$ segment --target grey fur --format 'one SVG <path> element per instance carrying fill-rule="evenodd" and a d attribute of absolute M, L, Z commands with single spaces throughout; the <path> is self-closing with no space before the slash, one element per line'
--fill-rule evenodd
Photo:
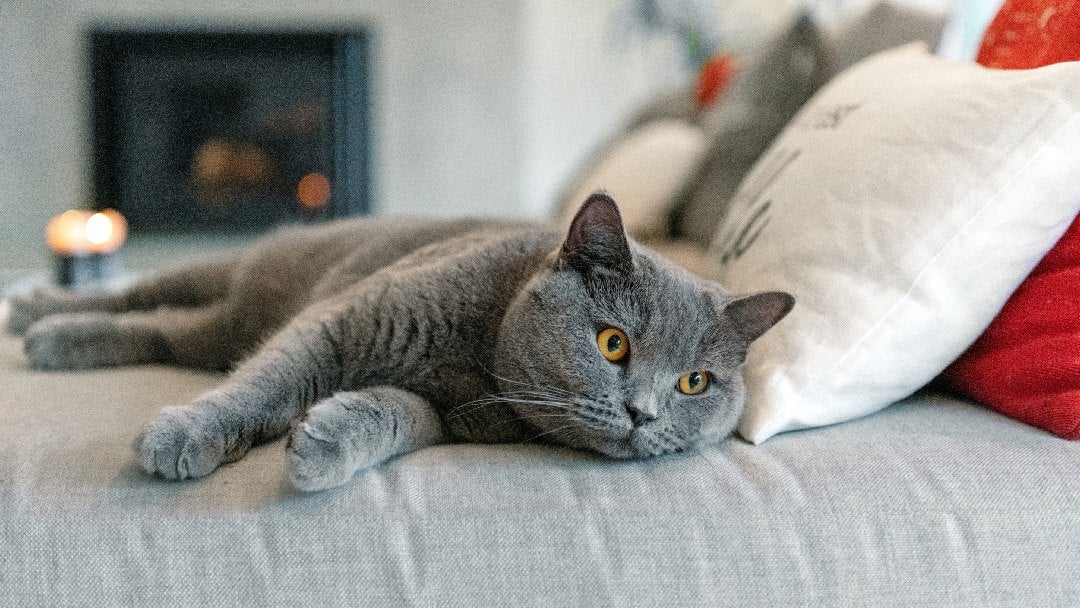
<path fill-rule="evenodd" d="M 735 299 L 714 283 L 697 279 L 626 238 L 615 202 L 599 192 L 585 201 L 566 237 L 545 225 L 474 220 L 359 219 L 322 227 L 285 229 L 233 257 L 157 277 L 120 294 L 79 297 L 63 292 L 41 292 L 11 301 L 10 329 L 26 329 L 25 347 L 31 366 L 40 369 L 74 369 L 146 362 L 164 362 L 217 369 L 242 361 L 222 385 L 187 406 L 167 408 L 146 428 L 137 445 L 138 460 L 148 472 L 167 479 L 196 478 L 243 456 L 252 445 L 290 433 L 286 459 L 291 480 L 302 491 L 342 485 L 356 471 L 425 446 L 451 441 L 488 442 L 550 441 L 619 458 L 638 458 L 686 449 L 731 434 L 744 405 L 741 367 L 748 344 L 791 310 L 792 296 L 775 292 Z M 615 364 L 603 358 L 596 344 L 597 331 L 609 325 L 625 330 L 631 346 L 628 358 Z M 707 368 L 713 384 L 700 395 L 684 395 L 676 389 L 680 374 Z"/>

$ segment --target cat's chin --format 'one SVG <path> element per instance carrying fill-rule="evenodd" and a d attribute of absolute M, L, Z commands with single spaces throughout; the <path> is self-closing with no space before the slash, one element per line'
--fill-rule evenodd
<path fill-rule="evenodd" d="M 645 428 L 637 428 L 624 438 L 616 439 L 598 445 L 590 446 L 593 450 L 611 458 L 629 460 L 650 458 L 681 451 L 686 447 L 676 443 L 662 433 L 658 433 Z"/>

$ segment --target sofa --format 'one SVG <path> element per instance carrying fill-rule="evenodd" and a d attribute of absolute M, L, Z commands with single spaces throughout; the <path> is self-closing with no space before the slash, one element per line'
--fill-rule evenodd
<path fill-rule="evenodd" d="M 914 376 L 873 393 L 878 400 L 838 413 L 826 392 L 801 405 L 808 415 L 770 425 L 776 414 L 755 401 L 739 436 L 690 452 L 630 463 L 542 445 L 448 445 L 420 450 L 357 475 L 342 488 L 316 493 L 299 493 L 286 482 L 283 439 L 253 449 L 246 457 L 201 480 L 168 483 L 145 474 L 131 455 L 136 436 L 163 406 L 188 402 L 221 382 L 223 376 L 162 365 L 69 373 L 30 371 L 16 336 L 0 335 L 0 602 L 4 606 L 297 606 L 1077 606 L 1080 601 L 1080 445 L 996 411 L 930 378 L 982 331 L 968 322 L 965 337 L 944 336 L 950 318 L 935 319 L 941 339 L 957 352 L 889 349 L 890 361 Z M 685 202 L 674 201 L 643 236 L 706 275 L 724 262 L 729 278 L 744 284 L 785 278 L 753 266 L 745 273 L 723 256 L 722 242 L 697 240 L 678 224 L 687 217 Z M 1007 264 L 1014 274 L 994 282 L 993 296 L 1003 301 L 1077 212 L 1064 191 L 1048 219 L 1031 228 L 1027 248 L 982 244 L 988 251 L 1025 249 L 1025 259 Z M 666 190 L 683 195 L 705 170 L 695 164 Z M 997 300 L 971 309 L 989 323 Z M 819 116 L 799 114 L 818 133 Z M 889 58 L 907 61 L 912 50 Z"/>
<path fill-rule="evenodd" d="M 195 482 L 167 482 L 150 477 L 133 461 L 132 446 L 139 431 L 164 405 L 186 402 L 221 381 L 219 376 L 160 366 L 75 373 L 39 373 L 28 369 L 17 338 L 0 337 L 0 383 L 4 394 L 0 428 L 0 600 L 6 606 L 398 606 L 1073 606 L 1080 597 L 1077 559 L 1080 554 L 1080 446 L 963 400 L 926 391 L 858 421 L 778 436 L 758 446 L 736 439 L 696 452 L 639 462 L 616 462 L 565 449 L 527 445 L 450 445 L 422 450 L 358 475 L 344 488 L 309 495 L 292 490 L 285 477 L 283 440 L 256 448 L 244 459 Z"/>

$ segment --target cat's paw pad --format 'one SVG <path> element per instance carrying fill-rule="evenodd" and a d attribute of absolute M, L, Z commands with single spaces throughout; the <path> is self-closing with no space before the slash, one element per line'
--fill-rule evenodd
<path fill-rule="evenodd" d="M 220 432 L 213 428 L 204 412 L 197 408 L 189 406 L 164 408 L 157 418 L 149 424 L 137 441 L 136 448 L 138 461 L 148 473 L 170 480 L 179 480 L 202 477 L 210 473 L 225 461 L 225 441 Z"/>
<path fill-rule="evenodd" d="M 106 321 L 84 315 L 63 314 L 48 317 L 32 325 L 24 336 L 24 349 L 31 368 L 39 370 L 72 370 L 93 368 L 111 364 L 115 351 L 107 347 L 115 332 L 115 328 Z"/>
<path fill-rule="evenodd" d="M 303 491 L 316 491 L 344 485 L 358 470 L 374 465 L 381 460 L 378 456 L 379 450 L 372 450 L 372 441 L 364 441 L 369 434 L 365 426 L 370 412 L 363 408 L 348 407 L 332 399 L 310 409 L 305 417 L 296 424 L 290 434 L 286 450 L 286 466 L 288 477 L 295 487 Z"/>

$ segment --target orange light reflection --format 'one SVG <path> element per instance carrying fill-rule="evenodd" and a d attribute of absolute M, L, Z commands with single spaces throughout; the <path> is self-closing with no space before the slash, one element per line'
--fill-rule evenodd
<path fill-rule="evenodd" d="M 322 174 L 317 172 L 312 172 L 304 176 L 299 182 L 297 188 L 297 199 L 300 204 L 306 208 L 311 209 L 318 209 L 323 207 L 329 202 L 331 195 L 331 184 L 328 178 Z"/>

